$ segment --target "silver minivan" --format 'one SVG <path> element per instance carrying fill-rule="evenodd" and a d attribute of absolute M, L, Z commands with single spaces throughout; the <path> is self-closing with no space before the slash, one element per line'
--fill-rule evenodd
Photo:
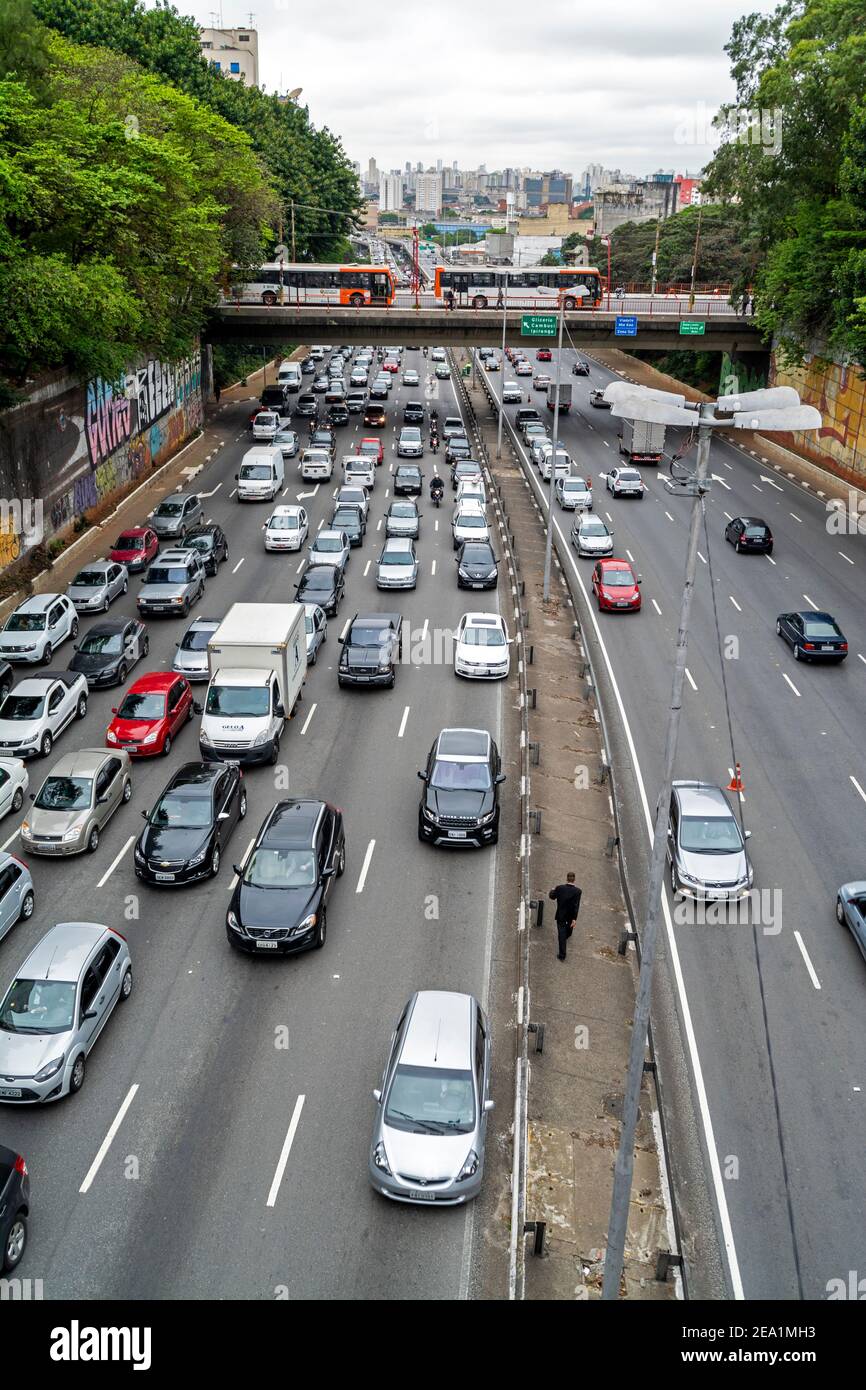
<path fill-rule="evenodd" d="M 403 1011 L 393 1033 L 381 1086 L 372 1093 L 377 1103 L 368 1167 L 369 1178 L 376 1191 L 393 1200 L 419 1204 L 459 1205 L 477 1196 L 482 1183 L 488 1113 L 495 1107 L 490 1095 L 491 1054 L 488 1022 L 478 1001 L 472 995 L 442 991 L 424 991 L 414 994 Z"/>
<path fill-rule="evenodd" d="M 51 928 L 28 956 L 0 1002 L 0 1103 L 35 1104 L 53 1101 L 80 1090 L 85 1078 L 86 1058 L 119 1000 L 127 1000 L 133 987 L 131 961 L 126 939 L 116 930 L 97 923 L 77 921 L 58 924 Z"/>

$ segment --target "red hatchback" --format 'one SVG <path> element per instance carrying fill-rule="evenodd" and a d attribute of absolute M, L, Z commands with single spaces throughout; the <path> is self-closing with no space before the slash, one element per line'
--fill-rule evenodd
<path fill-rule="evenodd" d="M 394 359 L 386 359 L 382 365 L 382 370 L 393 374 L 399 372 L 400 368 L 400 362 Z"/>
<path fill-rule="evenodd" d="M 149 527 L 129 528 L 121 534 L 108 554 L 111 561 L 125 565 L 129 572 L 144 570 L 156 556 L 159 550 L 159 542 L 155 532 Z"/>
<path fill-rule="evenodd" d="M 539 348 L 536 352 L 536 360 L 541 361 L 552 361 L 552 354 L 550 349 L 546 348 Z"/>
<path fill-rule="evenodd" d="M 376 459 L 377 465 L 383 463 L 384 457 L 384 451 L 382 439 L 374 437 L 364 437 L 360 442 L 357 448 L 357 452 L 362 455 L 368 455 Z"/>
<path fill-rule="evenodd" d="M 145 674 L 129 687 L 119 707 L 111 709 L 114 717 L 107 730 L 106 745 L 121 748 L 133 757 L 165 755 L 169 753 L 173 739 L 193 712 L 193 697 L 191 687 L 186 679 L 168 671 Z"/>
<path fill-rule="evenodd" d="M 641 609 L 640 577 L 635 575 L 629 563 L 623 559 L 607 558 L 598 561 L 592 571 L 592 588 L 601 611 L 637 611 Z"/>

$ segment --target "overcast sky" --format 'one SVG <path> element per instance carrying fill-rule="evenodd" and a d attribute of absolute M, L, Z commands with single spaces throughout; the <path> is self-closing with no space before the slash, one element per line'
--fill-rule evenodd
<path fill-rule="evenodd" d="M 663 12 L 640 0 L 609 0 L 584 8 L 574 0 L 547 0 L 536 8 L 523 1 L 413 0 L 378 7 L 355 0 L 328 0 L 312 7 L 295 0 L 249 0 L 259 37 L 260 81 L 268 90 L 301 88 L 313 122 L 340 135 L 347 152 L 365 171 L 371 154 L 382 169 L 457 160 L 459 166 L 561 168 L 578 176 L 590 161 L 635 174 L 662 168 L 697 173 L 712 153 L 714 135 L 708 124 L 720 103 L 733 97 L 724 45 L 736 17 L 754 10 L 772 11 L 774 0 L 666 0 Z M 227 28 L 249 23 L 250 7 L 223 0 L 222 23 Z M 175 0 L 179 9 L 210 25 L 212 9 Z"/>

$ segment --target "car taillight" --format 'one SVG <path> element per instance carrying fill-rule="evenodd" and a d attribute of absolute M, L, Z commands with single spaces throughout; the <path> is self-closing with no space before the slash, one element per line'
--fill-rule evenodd
<path fill-rule="evenodd" d="M 28 867 L 25 861 L 14 854 L 9 856 L 12 859 L 19 864 L 22 868 L 27 869 Z"/>
<path fill-rule="evenodd" d="M 17 1154 L 14 1166 L 15 1171 L 19 1173 L 23 1177 L 28 1175 L 28 1169 L 23 1156 Z"/>
<path fill-rule="evenodd" d="M 113 934 L 117 936 L 121 939 L 126 941 L 127 937 L 117 929 L 113 927 L 109 927 L 108 930 Z"/>
<path fill-rule="evenodd" d="M 838 649 L 846 651 L 848 650 L 848 642 L 841 642 Z"/>
<path fill-rule="evenodd" d="M 810 642 L 803 643 L 803 650 L 813 650 L 816 645 Z"/>

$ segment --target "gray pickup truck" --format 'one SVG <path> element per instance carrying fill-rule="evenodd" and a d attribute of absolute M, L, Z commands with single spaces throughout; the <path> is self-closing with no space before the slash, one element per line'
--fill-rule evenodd
<path fill-rule="evenodd" d="M 382 686 L 393 688 L 396 681 L 396 670 L 402 654 L 401 616 L 393 613 L 358 613 L 352 620 L 344 636 L 338 638 L 342 645 L 338 670 L 338 682 L 340 686 Z"/>

